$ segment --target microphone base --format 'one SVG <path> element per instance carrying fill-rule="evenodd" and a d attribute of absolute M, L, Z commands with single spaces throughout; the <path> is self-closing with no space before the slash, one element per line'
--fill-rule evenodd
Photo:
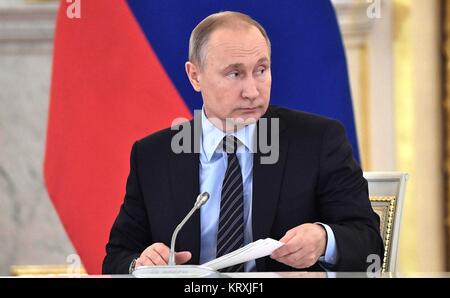
<path fill-rule="evenodd" d="M 139 278 L 211 278 L 224 277 L 222 274 L 208 267 L 199 265 L 165 265 L 163 266 L 141 266 L 136 268 L 132 273 L 133 276 Z"/>

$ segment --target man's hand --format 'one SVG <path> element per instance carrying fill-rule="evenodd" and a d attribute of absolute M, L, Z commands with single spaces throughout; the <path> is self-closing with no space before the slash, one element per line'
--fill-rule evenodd
<path fill-rule="evenodd" d="M 170 249 L 165 244 L 161 243 L 154 243 L 143 251 L 139 258 L 136 261 L 136 267 L 143 266 L 163 265 L 167 265 L 169 260 Z M 175 260 L 176 264 L 183 264 L 191 259 L 191 253 L 187 251 L 183 251 L 175 254 Z"/>
<path fill-rule="evenodd" d="M 320 224 L 303 224 L 288 231 L 280 240 L 284 245 L 273 252 L 271 258 L 294 268 L 306 268 L 315 264 L 319 258 L 325 253 L 327 238 L 326 230 Z"/>

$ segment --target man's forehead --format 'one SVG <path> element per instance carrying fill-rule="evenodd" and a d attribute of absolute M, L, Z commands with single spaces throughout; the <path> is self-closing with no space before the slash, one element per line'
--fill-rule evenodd
<path fill-rule="evenodd" d="M 214 54 L 206 55 L 206 64 L 210 65 L 214 65 L 222 69 L 231 67 L 236 68 L 254 67 L 254 65 L 264 63 L 270 63 L 270 59 L 267 51 L 257 51 L 245 53 L 238 51 L 224 51 L 223 55 L 218 53 Z"/>
<path fill-rule="evenodd" d="M 270 63 L 270 59 L 266 45 L 262 44 L 248 49 L 244 49 L 241 47 L 225 47 L 225 46 L 207 53 L 206 58 L 206 63 L 215 65 L 221 68 L 227 68 L 232 66 L 237 67 L 253 67 L 253 65 L 266 62 Z"/>
<path fill-rule="evenodd" d="M 248 63 L 248 59 L 256 60 L 264 58 L 270 59 L 268 45 L 266 40 L 259 30 L 255 27 L 244 27 L 242 28 L 220 28 L 213 32 L 210 37 L 205 48 L 205 56 L 207 64 L 212 63 L 216 65 L 225 65 L 243 63 L 243 62 Z M 212 57 L 214 61 L 207 59 Z"/>
<path fill-rule="evenodd" d="M 264 55 L 264 54 L 268 55 L 268 47 L 267 43 L 265 39 L 259 40 L 253 40 L 251 39 L 247 40 L 243 40 L 236 39 L 232 40 L 221 40 L 214 42 L 210 43 L 206 48 L 206 52 L 210 54 L 214 54 L 225 55 L 233 57 L 259 56 Z"/>
<path fill-rule="evenodd" d="M 209 50 L 217 49 L 230 50 L 245 50 L 249 51 L 256 47 L 263 48 L 268 46 L 266 40 L 259 30 L 255 27 L 229 28 L 220 28 L 212 32 L 207 43 Z"/>
<path fill-rule="evenodd" d="M 248 59 L 248 58 L 259 59 L 266 57 L 268 58 L 268 49 L 266 44 L 263 42 L 259 43 L 247 45 L 230 43 L 225 43 L 219 44 L 214 48 L 211 49 L 210 53 L 213 56 L 220 56 L 220 58 L 224 60 L 229 60 L 227 59 L 239 61 L 239 58 Z"/>

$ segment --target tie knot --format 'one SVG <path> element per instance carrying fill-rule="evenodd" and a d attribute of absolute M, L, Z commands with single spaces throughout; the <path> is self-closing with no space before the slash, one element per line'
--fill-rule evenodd
<path fill-rule="evenodd" d="M 222 142 L 223 148 L 224 151 L 229 154 L 235 154 L 239 145 L 239 141 L 235 136 L 229 135 L 224 137 Z"/>

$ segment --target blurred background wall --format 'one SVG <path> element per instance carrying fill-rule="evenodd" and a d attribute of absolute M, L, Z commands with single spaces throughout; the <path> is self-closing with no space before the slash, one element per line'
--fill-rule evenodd
<path fill-rule="evenodd" d="M 443 85 L 445 77 L 443 52 L 444 24 L 449 22 L 443 12 L 449 1 L 430 0 L 356 1 L 334 1 L 337 10 L 346 47 L 363 170 L 368 171 L 400 171 L 409 173 L 409 179 L 404 203 L 399 252 L 399 271 L 408 272 L 429 272 L 446 270 L 447 247 L 445 229 L 448 225 L 445 187 L 444 146 L 447 142 L 443 130 L 445 118 Z"/>
<path fill-rule="evenodd" d="M 368 171 L 404 171 L 410 174 L 405 201 L 400 241 L 399 272 L 428 272 L 449 270 L 446 264 L 447 257 L 448 222 L 447 165 L 448 147 L 446 105 L 447 58 L 444 53 L 450 53 L 450 46 L 446 45 L 445 27 L 450 23 L 444 10 L 450 7 L 447 0 L 334 0 L 346 48 L 363 170 Z M 45 189 L 42 173 L 50 84 L 54 24 L 58 1 L 0 0 L 0 253 L 0 275 L 10 274 L 10 265 L 66 264 L 67 257 L 75 252 L 52 206 Z"/>
<path fill-rule="evenodd" d="M 57 3 L 39 3 L 17 0 L 0 0 L 0 240 L 0 275 L 9 274 L 10 266 L 18 264 L 65 264 L 67 255 L 74 253 L 74 249 L 65 233 L 46 192 L 43 180 L 43 161 L 45 142 L 51 70 L 54 25 Z"/>

